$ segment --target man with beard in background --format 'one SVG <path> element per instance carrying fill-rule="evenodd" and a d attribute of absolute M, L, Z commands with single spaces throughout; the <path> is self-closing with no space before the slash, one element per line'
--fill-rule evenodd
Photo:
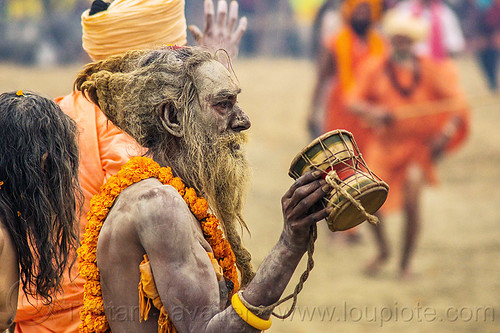
<path fill-rule="evenodd" d="M 315 137 L 322 133 L 337 129 L 345 129 L 352 132 L 362 153 L 369 139 L 369 133 L 360 126 L 360 120 L 347 111 L 345 98 L 350 89 L 358 82 L 359 67 L 369 57 L 375 55 L 383 55 L 386 51 L 386 42 L 382 35 L 376 30 L 375 25 L 382 13 L 382 0 L 347 0 L 342 3 L 341 12 L 343 23 L 338 32 L 326 38 L 322 52 L 319 56 L 317 70 L 317 78 L 313 93 L 308 123 L 311 136 Z M 323 113 L 321 107 L 325 108 Z"/>
<path fill-rule="evenodd" d="M 269 310 L 257 315 L 247 309 L 256 306 L 269 306 L 278 300 L 306 249 L 311 236 L 311 226 L 331 213 L 331 209 L 315 205 L 330 188 L 317 172 L 309 172 L 296 181 L 282 199 L 284 226 L 280 239 L 255 274 L 250 263 L 250 254 L 243 248 L 237 230 L 238 225 L 246 226 L 241 213 L 249 167 L 242 147 L 246 139 L 243 131 L 250 127 L 250 121 L 237 103 L 240 88 L 225 67 L 215 60 L 212 54 L 197 48 L 167 47 L 159 50 L 131 52 L 89 65 L 78 77 L 75 86 L 97 104 L 110 120 L 148 150 L 147 157 L 134 158 L 103 186 L 102 192 L 93 199 L 86 233 L 79 254 L 80 272 L 86 279 L 82 332 L 103 332 L 109 329 L 118 332 L 254 332 L 270 327 Z M 238 292 L 239 281 L 234 262 L 242 274 L 242 291 Z"/>
<path fill-rule="evenodd" d="M 386 50 L 386 43 L 384 39 L 374 26 L 381 16 L 382 10 L 382 0 L 347 0 L 342 3 L 341 12 L 343 23 L 338 32 L 326 38 L 324 45 L 318 57 L 317 68 L 317 78 L 312 97 L 311 110 L 308 121 L 309 130 L 311 137 L 316 137 L 322 133 L 337 129 L 345 129 L 352 132 L 362 153 L 365 152 L 371 133 L 367 128 L 363 127 L 360 118 L 348 112 L 346 105 L 346 97 L 350 89 L 357 83 L 359 74 L 358 69 L 364 61 L 371 56 L 384 54 Z M 352 242 L 360 241 L 357 229 L 351 229 L 345 233 L 346 239 Z"/>

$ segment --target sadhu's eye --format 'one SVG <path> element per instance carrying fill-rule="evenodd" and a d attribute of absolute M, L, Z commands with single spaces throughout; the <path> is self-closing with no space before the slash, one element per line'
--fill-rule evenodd
<path fill-rule="evenodd" d="M 216 104 L 216 106 L 224 108 L 229 108 L 233 105 L 232 104 L 231 102 L 226 100 L 227 101 L 222 101 Z"/>

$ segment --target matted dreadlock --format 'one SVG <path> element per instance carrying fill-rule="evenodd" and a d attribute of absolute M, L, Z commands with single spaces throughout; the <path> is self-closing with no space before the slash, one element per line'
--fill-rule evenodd
<path fill-rule="evenodd" d="M 246 179 L 246 160 L 239 160 L 222 161 L 217 153 L 226 146 L 229 141 L 244 141 L 244 135 L 240 133 L 228 133 L 217 141 L 207 133 L 202 126 L 197 126 L 196 110 L 201 108 L 196 85 L 199 66 L 210 61 L 216 61 L 214 55 L 204 49 L 193 47 L 166 47 L 160 49 L 145 51 L 133 51 L 90 64 L 78 75 L 75 84 L 77 90 L 85 92 L 92 102 L 98 105 L 108 118 L 118 127 L 130 135 L 142 146 L 148 149 L 148 154 L 163 165 L 169 165 L 176 175 L 180 176 L 186 184 L 205 196 L 218 217 L 222 219 L 226 235 L 236 256 L 237 265 L 242 274 L 242 286 L 247 285 L 254 276 L 250 253 L 243 246 L 234 221 L 246 228 L 245 221 L 241 215 L 243 190 Z M 181 137 L 171 134 L 165 122 L 166 109 L 176 110 L 168 114 L 175 114 L 182 131 Z M 214 166 L 231 165 L 232 172 L 224 173 L 224 178 L 215 176 Z M 202 152 L 201 146 L 209 147 Z"/>

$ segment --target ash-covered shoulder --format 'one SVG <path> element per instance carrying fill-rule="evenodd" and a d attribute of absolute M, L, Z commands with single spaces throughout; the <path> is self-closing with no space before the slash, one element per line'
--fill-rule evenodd
<path fill-rule="evenodd" d="M 129 220 L 132 224 L 130 225 L 138 236 L 141 243 L 145 248 L 146 252 L 153 251 L 152 244 L 159 249 L 168 250 L 175 250 L 171 246 L 175 247 L 178 242 L 187 244 L 193 241 L 193 236 L 192 223 L 189 223 L 194 217 L 182 197 L 175 188 L 169 185 L 164 185 L 156 179 L 148 179 L 140 182 L 129 187 L 129 193 L 122 193 L 127 195 L 127 198 L 122 198 L 120 205 L 115 208 L 121 211 L 119 220 Z M 175 234 L 176 243 L 169 242 L 170 236 Z"/>
<path fill-rule="evenodd" d="M 127 195 L 122 201 L 121 205 L 125 205 L 126 210 L 128 205 L 132 211 L 142 220 L 152 221 L 153 223 L 173 221 L 178 221 L 180 215 L 189 214 L 189 209 L 183 198 L 175 188 L 169 185 L 164 185 L 156 179 L 147 179 L 135 184 L 128 189 L 128 193 L 122 193 Z"/>

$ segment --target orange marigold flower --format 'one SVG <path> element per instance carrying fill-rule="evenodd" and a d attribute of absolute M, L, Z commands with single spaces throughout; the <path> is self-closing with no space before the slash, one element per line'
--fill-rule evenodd
<path fill-rule="evenodd" d="M 206 217 L 207 217 L 208 203 L 204 198 L 198 198 L 195 202 L 191 208 L 193 212 L 194 215 L 200 220 Z"/>
<path fill-rule="evenodd" d="M 170 181 L 169 185 L 173 186 L 183 197 L 184 193 L 185 186 L 182 181 L 179 177 L 175 177 Z"/>
<path fill-rule="evenodd" d="M 85 282 L 84 289 L 84 297 L 100 297 L 102 294 L 101 286 L 100 285 L 100 281 L 95 281 L 89 280 Z"/>
<path fill-rule="evenodd" d="M 105 316 L 96 254 L 98 237 L 104 221 L 117 196 L 127 187 L 141 180 L 154 177 L 164 184 L 173 186 L 184 199 L 189 208 L 200 222 L 204 234 L 223 270 L 225 277 L 232 280 L 235 286 L 233 293 L 239 289 L 238 272 L 235 265 L 235 257 L 219 226 L 219 220 L 212 214 L 208 214 L 208 202 L 203 198 L 197 197 L 196 191 L 191 188 L 186 188 L 181 179 L 173 176 L 171 168 L 161 168 L 156 162 L 146 157 L 133 157 L 116 175 L 111 177 L 101 188 L 101 193 L 92 198 L 90 211 L 87 216 L 88 222 L 82 245 L 77 251 L 78 255 L 80 275 L 86 279 L 84 287 L 84 303 L 80 315 L 82 322 L 79 328 L 80 332 L 104 333 L 110 332 L 109 325 Z"/>
<path fill-rule="evenodd" d="M 196 202 L 197 198 L 197 196 L 195 190 L 192 188 L 186 188 L 185 191 L 184 197 L 183 197 L 188 206 L 191 208 L 194 203 Z"/>
<path fill-rule="evenodd" d="M 104 313 L 104 308 L 103 301 L 102 297 L 90 297 L 88 298 L 87 298 L 85 304 L 84 302 L 83 310 L 89 312 L 89 313 L 100 314 Z"/>
<path fill-rule="evenodd" d="M 161 182 L 165 184 L 170 182 L 172 180 L 173 176 L 172 172 L 170 167 L 164 167 L 166 168 L 161 168 L 158 174 L 158 178 L 160 181 Z"/>
<path fill-rule="evenodd" d="M 105 316 L 100 316 L 95 318 L 95 322 L 94 327 L 95 331 L 101 333 L 107 332 L 109 329 L 109 325 L 107 321 Z"/>

